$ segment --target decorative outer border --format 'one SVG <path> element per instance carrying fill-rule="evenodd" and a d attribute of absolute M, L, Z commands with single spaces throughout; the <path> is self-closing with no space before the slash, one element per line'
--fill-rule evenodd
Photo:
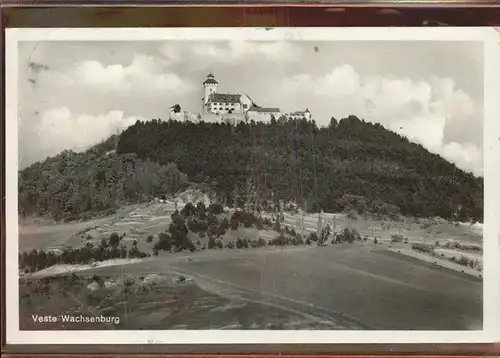
<path fill-rule="evenodd" d="M 139 7 L 130 7 L 139 3 L 132 1 L 87 1 L 85 5 L 77 1 L 55 2 L 26 1 L 22 4 L 9 0 L 5 0 L 0 8 L 0 16 L 2 20 L 2 34 L 0 42 L 2 54 L 2 89 L 5 89 L 5 28 L 10 27 L 229 27 L 338 26 L 500 26 L 500 2 L 478 0 L 467 3 L 463 0 L 443 2 L 429 0 L 421 2 L 402 0 L 399 4 L 384 2 L 365 4 L 357 0 L 348 3 L 344 0 L 327 2 L 322 0 L 302 1 L 292 4 L 282 4 L 287 0 L 278 0 L 273 3 L 247 1 L 243 4 L 238 0 L 216 0 L 209 4 L 203 1 L 179 0 L 148 1 Z M 2 329 L 2 353 L 7 353 L 11 357 L 27 357 L 43 354 L 47 357 L 58 356 L 63 352 L 74 357 L 82 357 L 82 352 L 98 357 L 110 357 L 114 354 L 132 353 L 136 357 L 149 357 L 153 354 L 165 356 L 169 354 L 184 357 L 218 357 L 222 354 L 232 357 L 258 358 L 264 355 L 288 358 L 311 356 L 337 357 L 356 354 L 360 357 L 385 357 L 389 354 L 426 357 L 458 357 L 463 354 L 482 356 L 500 357 L 500 344 L 465 344 L 461 345 L 427 344 L 335 345 L 324 344 L 311 346 L 302 344 L 242 345 L 136 345 L 132 346 L 64 345 L 26 346 L 5 345 L 5 329 Z M 0 148 L 2 168 L 1 186 L 2 200 L 0 229 L 2 234 L 1 252 L 5 253 L 5 141 L 5 119 L 0 129 L 2 144 Z M 5 312 L 5 256 L 2 256 L 2 312 Z M 1 90 L 0 102 L 3 118 L 5 118 L 5 91 Z M 2 314 L 2 327 L 5 328 L 5 316 Z M 292 352 L 296 355 L 282 355 L 281 352 Z"/>

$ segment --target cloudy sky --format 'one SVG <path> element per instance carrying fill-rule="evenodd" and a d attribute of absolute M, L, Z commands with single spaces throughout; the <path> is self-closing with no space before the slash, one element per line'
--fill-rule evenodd
<path fill-rule="evenodd" d="M 261 106 L 278 107 L 283 111 L 310 109 L 318 125 L 327 124 L 331 117 L 342 118 L 352 113 L 368 121 L 378 122 L 452 161 L 463 169 L 482 176 L 483 60 L 483 44 L 468 42 L 346 42 L 189 42 L 179 41 L 157 42 L 22 42 L 19 47 L 19 107 L 20 167 L 25 166 L 66 149 L 82 150 L 140 119 L 168 118 L 170 105 L 179 103 L 184 110 L 200 112 L 203 93 L 202 83 L 210 70 L 220 83 L 218 91 L 228 93 L 247 93 Z"/>

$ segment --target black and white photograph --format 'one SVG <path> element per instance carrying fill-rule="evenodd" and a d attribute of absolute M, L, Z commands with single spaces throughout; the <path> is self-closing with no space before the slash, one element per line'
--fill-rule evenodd
<path fill-rule="evenodd" d="M 95 342 L 109 331 L 123 331 L 123 337 L 146 337 L 150 331 L 164 332 L 160 342 L 183 340 L 182 332 L 212 332 L 223 340 L 235 334 L 286 338 L 285 331 L 324 338 L 328 332 L 427 331 L 474 333 L 484 331 L 485 285 L 483 126 L 485 119 L 485 41 L 478 30 L 460 40 L 448 30 L 442 40 L 438 29 L 426 29 L 424 36 L 397 36 L 397 31 L 367 29 L 361 37 L 334 29 L 294 29 L 289 37 L 283 29 L 195 29 L 141 41 L 140 36 L 110 35 L 116 29 L 77 38 L 73 28 L 66 39 L 63 32 L 43 40 L 19 36 L 9 63 L 18 70 L 9 73 L 15 92 L 7 103 L 7 131 L 8 184 L 7 210 L 11 210 L 7 223 L 8 249 L 9 280 L 15 280 L 16 292 L 9 292 L 9 320 L 26 340 L 48 332 L 54 340 L 91 334 Z"/>

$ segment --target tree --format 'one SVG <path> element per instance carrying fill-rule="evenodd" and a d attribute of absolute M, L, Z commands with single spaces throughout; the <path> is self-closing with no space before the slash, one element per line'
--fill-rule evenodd
<path fill-rule="evenodd" d="M 223 207 L 221 204 L 217 203 L 211 203 L 208 208 L 208 212 L 215 215 L 218 215 L 223 213 Z"/>
<path fill-rule="evenodd" d="M 188 202 L 183 208 L 181 211 L 181 215 L 186 218 L 189 218 L 195 215 L 197 211 L 195 206 L 190 202 Z"/>
<path fill-rule="evenodd" d="M 332 117 L 331 117 L 329 125 L 329 129 L 335 130 L 337 128 L 338 124 L 338 122 L 336 118 Z"/>
<path fill-rule="evenodd" d="M 206 212 L 206 208 L 205 204 L 201 201 L 199 203 L 198 201 L 196 208 L 197 216 L 201 219 L 203 220 L 205 218 Z"/>
<path fill-rule="evenodd" d="M 110 246 L 115 247 L 117 247 L 120 243 L 121 238 L 120 237 L 117 233 L 113 232 L 110 236 L 108 241 Z"/>

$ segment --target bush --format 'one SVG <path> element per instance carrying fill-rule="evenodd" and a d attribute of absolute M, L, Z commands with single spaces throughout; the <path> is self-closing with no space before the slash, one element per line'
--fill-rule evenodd
<path fill-rule="evenodd" d="M 444 246 L 448 248 L 457 249 L 463 251 L 475 251 L 477 252 L 482 250 L 482 246 L 481 245 L 465 243 L 460 243 L 454 240 L 449 240 Z"/>
<path fill-rule="evenodd" d="M 319 238 L 316 232 L 313 232 L 309 234 L 308 239 L 311 242 L 317 242 Z"/>
<path fill-rule="evenodd" d="M 108 247 L 109 245 L 106 239 L 104 238 L 101 239 L 100 247 L 103 249 L 109 248 Z"/>
<path fill-rule="evenodd" d="M 250 246 L 253 248 L 257 248 L 266 246 L 266 242 L 262 237 L 258 237 L 260 238 L 256 240 L 252 240 L 250 243 Z"/>
<path fill-rule="evenodd" d="M 234 242 L 230 241 L 229 243 L 228 241 L 227 248 L 232 249 L 236 248 L 235 247 L 235 246 Z"/>
<path fill-rule="evenodd" d="M 227 218 L 224 218 L 221 222 L 218 227 L 217 236 L 221 236 L 225 234 L 227 230 L 230 226 L 230 224 Z"/>
<path fill-rule="evenodd" d="M 397 234 L 395 234 L 391 236 L 391 242 L 394 243 L 399 243 L 404 241 L 405 239 L 406 241 L 408 240 L 404 238 L 404 236 Z"/>
<path fill-rule="evenodd" d="M 128 257 L 131 258 L 143 258 L 147 257 L 147 254 L 143 252 L 142 252 L 134 245 L 128 252 Z"/>
<path fill-rule="evenodd" d="M 473 261 L 466 257 L 462 255 L 456 262 L 457 263 L 464 266 L 468 266 L 472 263 L 473 265 Z"/>
<path fill-rule="evenodd" d="M 327 225 L 321 230 L 318 242 L 318 246 L 321 246 L 326 243 L 329 236 L 331 232 L 331 229 L 329 225 Z"/>
<path fill-rule="evenodd" d="M 247 248 L 249 247 L 249 243 L 247 239 L 246 238 L 242 239 L 241 238 L 237 238 L 236 243 L 236 248 L 239 249 Z"/>
<path fill-rule="evenodd" d="M 428 244 L 422 243 L 412 243 L 411 247 L 413 251 L 414 250 L 418 252 L 427 253 L 429 253 L 430 254 L 434 252 L 434 250 L 433 246 Z"/>
<path fill-rule="evenodd" d="M 284 235 L 282 234 L 280 234 L 280 236 L 276 238 L 270 240 L 270 241 L 269 245 L 276 246 L 282 246 L 286 245 L 287 241 Z"/>
<path fill-rule="evenodd" d="M 233 215 L 230 220 L 230 226 L 231 230 L 237 230 L 239 227 L 239 223 L 238 218 Z"/>
<path fill-rule="evenodd" d="M 113 232 L 109 237 L 108 241 L 110 246 L 115 247 L 117 247 L 119 244 L 121 239 L 119 235 L 115 232 Z"/>
<path fill-rule="evenodd" d="M 181 216 L 178 210 L 176 209 L 170 216 L 172 221 L 176 220 L 174 219 L 176 218 L 180 216 Z"/>
<path fill-rule="evenodd" d="M 185 204 L 180 213 L 184 218 L 189 218 L 193 216 L 197 213 L 197 210 L 193 203 L 189 202 Z"/>
<path fill-rule="evenodd" d="M 182 217 L 176 217 L 174 221 L 169 226 L 168 230 L 175 244 L 175 251 L 181 251 L 186 249 L 192 251 L 196 250 L 195 246 L 192 242 L 187 236 L 188 232 L 188 229 Z"/>
<path fill-rule="evenodd" d="M 120 255 L 119 257 L 123 259 L 127 257 L 127 250 L 125 245 L 121 244 L 119 250 L 119 255 Z"/>
<path fill-rule="evenodd" d="M 257 240 L 259 247 L 263 247 L 266 246 L 266 241 L 261 237 L 260 236 L 258 240 Z"/>
<path fill-rule="evenodd" d="M 147 239 L 146 240 L 147 243 L 151 243 L 152 242 L 154 237 L 152 236 L 154 235 L 148 235 Z"/>
<path fill-rule="evenodd" d="M 237 229 L 240 223 L 244 225 L 243 226 L 248 228 L 254 226 L 258 228 L 258 229 L 262 229 L 263 227 L 262 221 L 252 213 L 247 212 L 243 210 L 238 210 L 233 213 L 233 214 L 231 218 L 231 227 L 233 230 Z"/>
<path fill-rule="evenodd" d="M 205 204 L 201 201 L 197 203 L 196 207 L 196 211 L 198 218 L 203 219 L 205 218 L 206 214 L 206 208 Z"/>
<path fill-rule="evenodd" d="M 169 233 L 165 232 L 159 234 L 159 241 L 155 243 L 154 248 L 154 250 L 158 250 L 157 251 L 161 250 L 166 251 L 170 251 L 173 247 L 175 244 L 175 242 Z"/>
<path fill-rule="evenodd" d="M 208 249 L 214 249 L 216 246 L 216 242 L 214 238 L 212 237 L 210 237 L 208 243 Z"/>
<path fill-rule="evenodd" d="M 337 234 L 335 239 L 337 243 L 341 243 L 345 242 L 352 243 L 356 240 L 361 240 L 361 236 L 357 230 L 355 229 L 351 229 L 345 228 L 343 231 Z"/>
<path fill-rule="evenodd" d="M 223 213 L 223 209 L 224 210 L 222 205 L 217 203 L 218 204 L 215 203 L 211 204 L 210 204 L 208 208 L 208 212 L 211 214 L 218 215 Z"/>
<path fill-rule="evenodd" d="M 198 233 L 206 232 L 207 231 L 209 227 L 207 223 L 205 221 L 198 219 L 189 219 L 187 223 L 187 227 L 193 232 Z"/>

